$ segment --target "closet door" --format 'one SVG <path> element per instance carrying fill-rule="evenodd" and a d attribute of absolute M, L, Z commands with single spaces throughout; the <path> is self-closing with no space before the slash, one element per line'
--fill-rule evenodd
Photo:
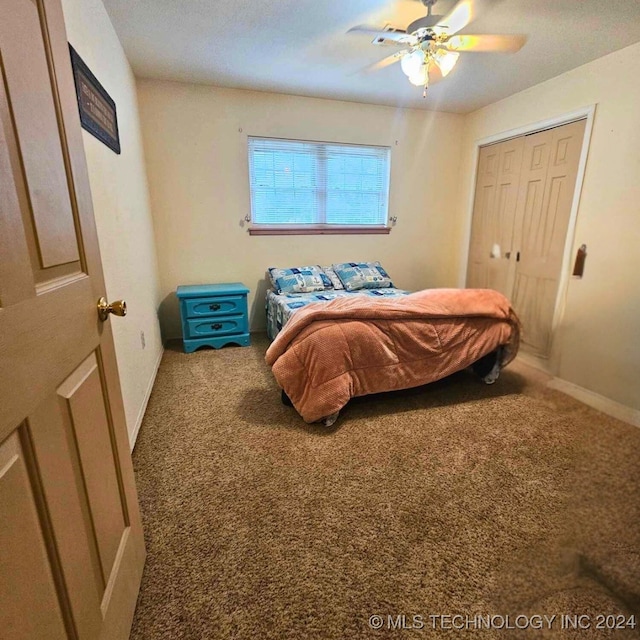
<path fill-rule="evenodd" d="M 586 121 L 583 120 L 526 136 L 524 142 L 524 150 L 516 215 L 514 245 L 516 249 L 515 280 L 511 297 L 513 305 L 523 324 L 522 346 L 526 351 L 541 357 L 548 357 L 550 349 L 553 319 L 555 310 L 565 245 Z"/>
<path fill-rule="evenodd" d="M 473 288 L 489 288 L 497 290 L 509 296 L 513 286 L 515 263 L 510 258 L 513 252 L 513 242 L 524 139 L 523 137 L 480 148 L 480 150 L 467 275 L 467 286 Z"/>

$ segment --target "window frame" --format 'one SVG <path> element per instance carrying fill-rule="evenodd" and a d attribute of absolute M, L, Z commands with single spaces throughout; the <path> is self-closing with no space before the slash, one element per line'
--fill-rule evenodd
<path fill-rule="evenodd" d="M 247 136 L 247 151 L 250 205 L 250 213 L 244 218 L 249 224 L 248 230 L 250 235 L 264 236 L 275 235 L 349 235 L 372 234 L 389 234 L 391 230 L 391 218 L 389 214 L 390 194 L 391 159 L 392 146 L 310 140 L 305 140 L 263 136 Z M 324 145 L 331 146 L 347 147 L 351 146 L 361 148 L 382 149 L 386 151 L 386 173 L 384 186 L 386 187 L 386 218 L 384 223 L 378 224 L 347 224 L 323 223 L 303 224 L 283 223 L 267 224 L 254 222 L 254 206 L 251 164 L 251 140 L 267 140 L 280 141 L 284 143 L 304 143 L 320 146 Z M 324 196 L 321 202 L 321 207 L 324 211 L 326 205 L 326 180 L 325 183 Z"/>

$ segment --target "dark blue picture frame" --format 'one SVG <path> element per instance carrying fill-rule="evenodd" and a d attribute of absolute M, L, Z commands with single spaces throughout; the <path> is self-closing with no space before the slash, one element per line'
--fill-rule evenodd
<path fill-rule="evenodd" d="M 71 45 L 69 44 L 70 54 L 77 100 L 82 127 L 93 135 L 117 154 L 121 154 L 117 116 L 116 104 L 104 88 Z"/>

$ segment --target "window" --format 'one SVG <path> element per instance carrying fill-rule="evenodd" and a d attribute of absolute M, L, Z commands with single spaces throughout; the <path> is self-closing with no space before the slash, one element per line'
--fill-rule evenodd
<path fill-rule="evenodd" d="M 389 233 L 387 225 L 390 153 L 388 147 L 367 146 L 248 137 L 252 234 L 300 233 Z"/>

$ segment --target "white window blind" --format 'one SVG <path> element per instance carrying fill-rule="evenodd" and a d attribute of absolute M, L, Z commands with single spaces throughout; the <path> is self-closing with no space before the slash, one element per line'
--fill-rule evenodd
<path fill-rule="evenodd" d="M 252 220 L 256 225 L 286 225 L 369 226 L 386 225 L 388 212 L 390 148 L 385 147 L 248 137 Z"/>

